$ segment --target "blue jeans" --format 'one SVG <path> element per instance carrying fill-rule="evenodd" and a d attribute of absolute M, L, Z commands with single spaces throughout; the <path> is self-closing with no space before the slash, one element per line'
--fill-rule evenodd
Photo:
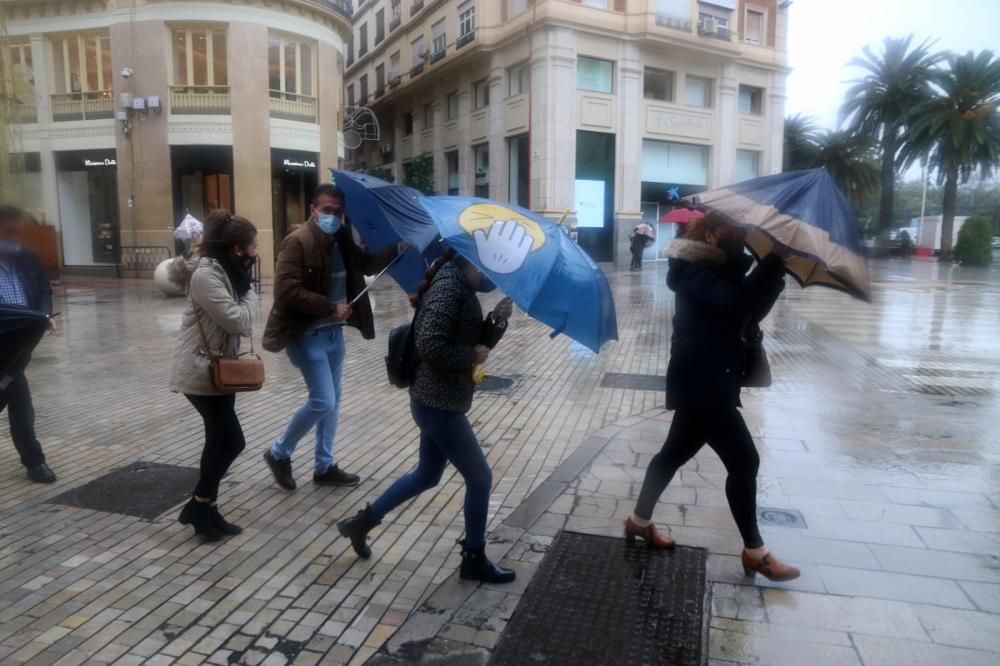
<path fill-rule="evenodd" d="M 421 432 L 418 464 L 416 468 L 393 483 L 371 506 L 373 517 L 379 522 L 393 509 L 438 484 L 448 462 L 452 463 L 464 478 L 466 485 L 464 508 L 466 535 L 466 547 L 472 549 L 484 546 L 489 499 L 492 485 L 492 474 L 485 456 L 466 416 L 461 413 L 444 411 L 425 406 L 411 399 L 411 413 Z"/>
<path fill-rule="evenodd" d="M 322 473 L 333 465 L 333 444 L 338 423 L 339 406 L 341 399 L 342 373 L 345 351 L 342 326 L 330 326 L 309 332 L 288 347 L 287 354 L 292 363 L 302 374 L 308 389 L 309 399 L 293 416 L 284 433 L 271 448 L 272 455 L 278 459 L 290 459 L 299 441 L 315 426 L 316 430 L 315 461 L 315 470 Z"/>

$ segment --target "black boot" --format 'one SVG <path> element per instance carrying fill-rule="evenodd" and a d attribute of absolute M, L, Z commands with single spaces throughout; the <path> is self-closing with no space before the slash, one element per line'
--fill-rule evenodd
<path fill-rule="evenodd" d="M 220 541 L 222 535 L 216 526 L 212 516 L 211 505 L 206 502 L 198 502 L 192 498 L 183 508 L 177 521 L 184 525 L 193 525 L 196 534 L 208 542 Z"/>
<path fill-rule="evenodd" d="M 460 578 L 464 580 L 473 580 L 488 583 L 500 584 L 513 582 L 516 577 L 516 572 L 502 567 L 491 562 L 485 555 L 485 547 L 474 549 L 467 548 L 464 541 L 460 541 L 462 548 L 462 561 L 460 569 Z"/>
<path fill-rule="evenodd" d="M 353 517 L 338 522 L 337 527 L 341 535 L 350 539 L 354 550 L 359 557 L 366 559 L 371 558 L 371 550 L 366 541 L 367 534 L 370 530 L 379 525 L 381 521 L 375 521 L 372 515 L 370 504 Z"/>
<path fill-rule="evenodd" d="M 216 504 L 210 504 L 210 511 L 214 526 L 224 536 L 235 536 L 242 533 L 242 528 L 237 525 L 228 522 L 221 514 Z"/>

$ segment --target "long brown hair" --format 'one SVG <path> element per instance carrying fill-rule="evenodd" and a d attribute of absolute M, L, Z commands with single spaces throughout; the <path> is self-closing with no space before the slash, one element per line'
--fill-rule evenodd
<path fill-rule="evenodd" d="M 703 216 L 697 217 L 692 219 L 686 223 L 683 236 L 684 240 L 690 240 L 702 242 L 707 242 L 707 238 L 709 234 L 720 235 L 719 232 L 724 229 L 730 229 L 737 230 L 738 228 L 731 224 L 725 217 L 713 212 L 706 212 Z"/>
<path fill-rule="evenodd" d="M 418 307 L 422 299 L 430 287 L 433 280 L 437 274 L 445 265 L 453 260 L 457 256 L 457 252 L 449 246 L 431 265 L 426 271 L 424 279 L 420 284 L 418 288 L 418 292 L 410 297 L 410 302 L 413 307 Z"/>
<path fill-rule="evenodd" d="M 217 249 L 224 246 L 228 252 L 236 245 L 244 250 L 248 249 L 257 235 L 257 229 L 248 219 L 225 210 L 214 210 L 205 219 L 202 240 L 197 252 L 201 256 L 205 256 L 213 246 Z"/>

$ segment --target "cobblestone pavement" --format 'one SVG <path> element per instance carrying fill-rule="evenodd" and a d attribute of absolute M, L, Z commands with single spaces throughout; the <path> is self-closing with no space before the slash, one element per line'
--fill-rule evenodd
<path fill-rule="evenodd" d="M 672 298 L 661 269 L 612 273 L 622 338 L 598 357 L 564 339 L 549 340 L 544 328 L 520 314 L 490 362 L 489 373 L 514 380 L 512 386 L 479 396 L 471 414 L 494 471 L 489 551 L 521 574 L 509 589 L 463 584 L 454 578 L 461 529 L 462 480 L 448 470 L 440 486 L 392 515 L 373 535 L 374 558 L 359 562 L 332 524 L 355 511 L 416 463 L 416 437 L 404 393 L 389 388 L 384 378 L 384 331 L 409 318 L 401 297 L 390 286 L 376 289 L 380 338 L 370 344 L 350 334 L 338 462 L 366 479 L 358 489 L 317 488 L 310 483 L 311 447 L 304 441 L 295 463 L 301 489 L 288 494 L 272 484 L 259 456 L 305 396 L 301 379 L 283 356 L 267 355 L 267 390 L 238 398 L 249 447 L 223 485 L 222 507 L 246 532 L 220 545 L 200 545 L 169 511 L 152 521 L 47 502 L 63 492 L 135 461 L 197 466 L 201 424 L 185 401 L 165 390 L 172 343 L 183 302 L 159 298 L 147 283 L 79 281 L 68 285 L 58 305 L 65 331 L 39 348 L 30 372 L 43 444 L 61 482 L 50 488 L 26 483 L 3 429 L 6 462 L 0 464 L 0 663 L 296 664 L 428 661 L 445 655 L 458 664 L 485 662 L 552 538 L 561 528 L 614 535 L 632 506 L 646 464 L 661 444 L 671 415 L 660 410 Z M 764 527 L 765 538 L 777 554 L 803 567 L 803 578 L 789 585 L 747 584 L 738 565 L 739 539 L 725 505 L 723 467 L 709 451 L 688 464 L 664 496 L 656 516 L 681 542 L 710 548 L 710 658 L 718 663 L 823 664 L 994 664 L 1000 657 L 1000 335 L 1000 272 L 942 268 L 931 263 L 878 265 L 876 301 L 870 306 L 827 291 L 789 288 L 766 326 L 776 386 L 747 395 L 745 414 L 762 450 L 761 506 L 800 512 L 804 525 Z"/>

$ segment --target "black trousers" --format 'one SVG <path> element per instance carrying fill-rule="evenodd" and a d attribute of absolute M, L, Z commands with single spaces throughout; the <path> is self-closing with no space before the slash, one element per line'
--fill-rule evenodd
<path fill-rule="evenodd" d="M 35 467 L 46 462 L 41 446 L 37 439 L 34 426 L 35 416 L 29 385 L 26 377 L 23 371 L 12 376 L 12 379 L 4 389 L 0 389 L 0 410 L 7 409 L 10 428 L 10 436 L 20 457 L 21 463 L 27 468 Z"/>
<path fill-rule="evenodd" d="M 643 256 L 645 248 L 645 242 L 637 243 L 633 242 L 631 246 L 631 256 L 632 254 L 631 268 L 642 268 Z"/>
<path fill-rule="evenodd" d="M 220 483 L 232 464 L 245 447 L 245 438 L 235 408 L 235 394 L 206 396 L 184 394 L 203 418 L 205 430 L 205 443 L 201 459 L 199 480 L 194 492 L 198 497 L 207 498 L 213 502 L 217 501 Z"/>
<path fill-rule="evenodd" d="M 635 512 L 639 518 L 650 519 L 657 501 L 679 468 L 688 461 L 707 443 L 721 459 L 727 471 L 726 494 L 731 511 L 747 549 L 763 546 L 756 519 L 756 479 L 759 466 L 759 457 L 752 438 L 740 413 L 735 406 L 677 410 L 663 448 L 652 460 L 646 474 Z"/>

